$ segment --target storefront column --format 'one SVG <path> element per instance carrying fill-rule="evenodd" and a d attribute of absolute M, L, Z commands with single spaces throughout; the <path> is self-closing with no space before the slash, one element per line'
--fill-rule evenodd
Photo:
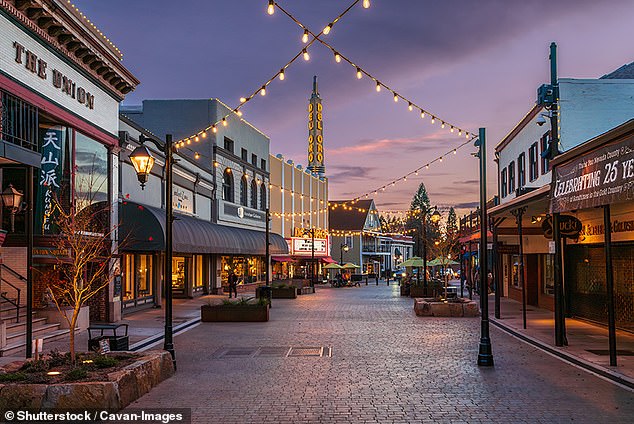
<path fill-rule="evenodd" d="M 616 339 L 615 309 L 614 300 L 614 285 L 612 260 L 611 219 L 610 205 L 603 205 L 604 215 L 605 252 L 606 266 L 606 286 L 608 301 L 608 323 L 609 345 L 610 366 L 617 366 Z"/>

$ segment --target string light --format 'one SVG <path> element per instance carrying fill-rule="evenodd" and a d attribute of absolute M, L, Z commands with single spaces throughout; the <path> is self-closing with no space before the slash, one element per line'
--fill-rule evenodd
<path fill-rule="evenodd" d="M 200 156 L 198 152 L 196 152 L 194 156 L 195 159 L 199 159 L 200 157 Z"/>
<path fill-rule="evenodd" d="M 376 86 L 376 91 L 379 92 L 381 91 L 381 86 L 380 82 L 377 81 Z"/>
<path fill-rule="evenodd" d="M 302 41 L 305 45 L 308 42 L 309 38 L 309 33 L 307 29 L 305 29 L 303 34 L 302 37 Z"/>
<path fill-rule="evenodd" d="M 330 23 L 324 28 L 323 33 L 324 35 L 328 35 L 332 29 L 333 23 Z"/>
<path fill-rule="evenodd" d="M 206 138 L 207 137 L 207 133 L 206 132 L 202 132 L 201 136 L 202 138 Z"/>
<path fill-rule="evenodd" d="M 266 94 L 266 86 L 262 86 L 262 88 L 260 90 L 260 94 L 261 96 L 265 96 Z"/>
<path fill-rule="evenodd" d="M 269 15 L 273 15 L 275 11 L 275 4 L 274 0 L 269 0 L 269 2 L 268 6 L 267 11 Z"/>
<path fill-rule="evenodd" d="M 240 103 L 245 103 L 248 99 L 244 97 L 241 97 L 240 99 Z"/>
<path fill-rule="evenodd" d="M 303 52 L 302 50 L 304 60 L 307 61 L 310 59 L 310 56 L 307 50 L 308 49 L 303 49 Z"/>
<path fill-rule="evenodd" d="M 398 94 L 394 93 L 394 102 L 398 102 L 399 96 L 398 98 Z"/>
<path fill-rule="evenodd" d="M 212 125 L 212 129 L 211 127 L 213 133 L 217 133 L 217 127 L 214 125 Z"/>
<path fill-rule="evenodd" d="M 222 125 L 226 127 L 228 124 L 226 118 L 223 118 L 222 121 Z"/>
<path fill-rule="evenodd" d="M 357 69 L 357 73 L 356 71 L 357 79 L 361 79 L 363 75 L 361 70 L 358 66 Z"/>
<path fill-rule="evenodd" d="M 370 7 L 370 0 L 363 0 L 363 7 L 367 9 L 368 8 Z"/>
<path fill-rule="evenodd" d="M 408 107 L 408 109 L 410 112 L 413 111 L 413 106 L 411 102 L 409 102 Z"/>
<path fill-rule="evenodd" d="M 283 81 L 285 78 L 285 72 L 283 68 L 282 68 L 279 73 L 279 77 L 280 81 Z"/>
<path fill-rule="evenodd" d="M 338 54 L 340 53 L 334 52 L 335 61 L 336 63 L 340 63 L 341 61 L 341 56 Z"/>

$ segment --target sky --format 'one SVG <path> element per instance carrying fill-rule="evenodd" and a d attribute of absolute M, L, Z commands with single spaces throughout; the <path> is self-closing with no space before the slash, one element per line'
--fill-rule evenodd
<path fill-rule="evenodd" d="M 634 2 L 627 0 L 477 0 L 371 0 L 371 8 L 363 9 L 360 2 L 338 22 L 324 40 L 382 82 L 449 123 L 476 133 L 481 127 L 486 129 L 489 197 L 497 193 L 497 170 L 493 161 L 494 147 L 534 105 L 538 85 L 549 82 L 549 45 L 554 40 L 558 45 L 559 76 L 569 78 L 596 78 L 634 60 Z M 75 0 L 75 4 L 124 54 L 123 64 L 142 82 L 123 102 L 129 105 L 140 104 L 143 99 L 218 98 L 234 108 L 241 98 L 255 91 L 303 48 L 301 29 L 279 10 L 270 17 L 266 12 L 267 0 L 218 1 L 214 0 Z M 357 80 L 355 69 L 344 63 L 337 64 L 328 49 L 315 42 L 309 49 L 310 61 L 298 60 L 285 71 L 285 81 L 276 81 L 267 87 L 267 94 L 246 104 L 243 117 L 271 138 L 271 152 L 305 165 L 307 161 L 307 105 L 311 92 L 313 75 L 317 75 L 323 104 L 325 162 L 331 200 L 350 199 L 383 186 L 460 145 L 466 140 L 411 111 L 403 101 L 396 103 L 385 89 L 377 94 L 374 82 L 367 78 Z M 380 210 L 406 210 L 420 181 L 425 183 L 432 205 L 455 206 L 459 216 L 476 207 L 479 198 L 478 161 L 470 154 L 477 149 L 469 145 L 426 170 L 373 196 Z M 278 0 L 281 5 L 317 34 L 353 0 Z"/>

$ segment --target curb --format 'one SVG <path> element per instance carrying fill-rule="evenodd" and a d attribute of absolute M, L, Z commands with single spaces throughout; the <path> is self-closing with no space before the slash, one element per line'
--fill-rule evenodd
<path fill-rule="evenodd" d="M 129 351 L 142 351 L 159 342 L 164 339 L 164 333 L 160 333 L 135 343 L 129 347 Z M 178 325 L 173 328 L 173 334 L 174 336 L 189 329 L 194 326 L 200 323 L 201 319 L 198 317 Z"/>
<path fill-rule="evenodd" d="M 489 321 L 498 328 L 523 341 L 564 361 L 588 371 L 631 390 L 634 390 L 634 380 L 622 375 L 618 374 L 611 370 L 562 351 L 547 344 L 539 340 L 521 333 L 501 323 L 495 319 L 489 317 Z"/>

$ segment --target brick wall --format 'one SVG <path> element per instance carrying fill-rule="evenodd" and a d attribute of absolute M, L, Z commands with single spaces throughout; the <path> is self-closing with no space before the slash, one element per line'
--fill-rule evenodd
<path fill-rule="evenodd" d="M 22 276 L 26 277 L 26 254 L 27 250 L 26 247 L 0 247 L 0 255 L 3 264 L 11 268 Z M 2 270 L 0 274 L 1 277 L 13 285 L 21 289 L 21 296 L 20 303 L 25 306 L 26 302 L 26 282 L 19 279 L 6 270 Z M 3 284 L 2 287 L 2 291 L 6 291 L 9 297 L 14 297 L 15 291 L 7 285 Z"/>

